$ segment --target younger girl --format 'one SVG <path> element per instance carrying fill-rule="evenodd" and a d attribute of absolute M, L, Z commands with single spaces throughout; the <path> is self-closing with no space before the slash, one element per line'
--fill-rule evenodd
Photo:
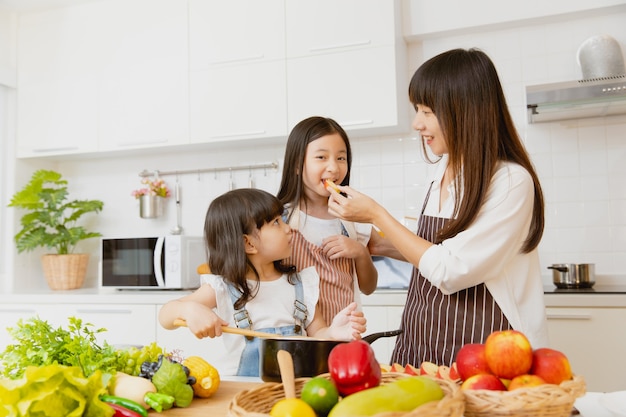
<path fill-rule="evenodd" d="M 222 336 L 222 325 L 234 326 L 283 335 L 301 334 L 323 338 L 342 340 L 358 339 L 365 330 L 365 318 L 361 312 L 356 312 L 356 303 L 351 303 L 339 313 L 328 328 L 317 307 L 319 278 L 314 269 L 310 268 L 297 273 L 294 266 L 285 264 L 280 261 L 291 256 L 292 229 L 282 221 L 283 206 L 277 198 L 264 191 L 256 189 L 238 189 L 224 194 L 213 201 L 207 211 L 204 231 L 209 253 L 209 268 L 212 273 L 203 277 L 207 281 L 192 294 L 169 302 L 160 309 L 159 322 L 166 329 L 175 329 L 175 319 L 184 319 L 190 331 L 199 338 Z M 240 335 L 224 334 L 223 339 L 229 354 L 220 368 L 225 375 L 259 376 L 258 338 L 247 338 Z"/>
<path fill-rule="evenodd" d="M 341 220 L 328 213 L 328 199 L 331 192 L 325 187 L 325 180 L 331 180 L 337 184 L 348 185 L 350 177 L 351 151 L 349 140 L 343 128 L 332 119 L 320 117 L 311 117 L 298 123 L 290 133 L 286 147 L 282 180 L 277 196 L 287 209 L 287 221 L 294 231 L 292 242 L 293 248 L 291 260 L 299 270 L 315 265 L 320 278 L 320 304 L 323 316 L 327 325 L 338 312 L 358 298 L 358 288 L 365 294 L 373 293 L 377 285 L 377 271 L 373 264 L 367 245 L 372 229 L 371 225 L 358 224 Z"/>

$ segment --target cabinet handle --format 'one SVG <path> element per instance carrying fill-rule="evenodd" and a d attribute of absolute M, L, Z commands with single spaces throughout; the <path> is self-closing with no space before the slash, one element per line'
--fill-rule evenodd
<path fill-rule="evenodd" d="M 77 313 L 82 314 L 132 314 L 132 311 L 128 309 L 121 310 L 99 309 L 77 309 Z"/>
<path fill-rule="evenodd" d="M 371 43 L 371 40 L 362 40 L 364 41 L 359 41 L 348 43 L 341 44 L 327 45 L 315 47 L 312 47 L 308 50 L 311 52 L 317 52 L 321 51 L 328 50 L 343 48 L 347 48 L 351 47 L 367 45 Z"/>
<path fill-rule="evenodd" d="M 259 55 L 254 55 L 246 57 L 242 57 L 229 59 L 210 61 L 210 64 L 213 65 L 224 64 L 228 63 L 245 62 L 259 60 L 263 58 L 264 58 L 264 54 L 257 54 Z"/>
<path fill-rule="evenodd" d="M 370 119 L 366 120 L 346 121 L 341 121 L 339 124 L 344 127 L 349 126 L 367 125 L 375 123 L 374 122 L 374 121 Z"/>
<path fill-rule="evenodd" d="M 80 148 L 75 146 L 73 147 L 64 147 L 40 148 L 32 149 L 32 152 L 37 153 L 50 153 L 48 152 L 71 151 L 77 150 Z"/>
<path fill-rule="evenodd" d="M 590 320 L 592 319 L 592 315 L 588 314 L 547 314 L 547 319 L 564 320 Z"/>
<path fill-rule="evenodd" d="M 160 139 L 162 140 L 144 141 L 124 142 L 120 142 L 115 144 L 119 147 L 125 147 L 134 146 L 149 145 L 166 143 L 169 141 L 166 139 Z"/>
<path fill-rule="evenodd" d="M 258 131 L 237 132 L 227 134 L 217 135 L 213 135 L 210 137 L 215 138 L 225 138 L 241 136 L 248 136 L 265 134 L 267 132 L 264 130 L 260 130 Z"/>

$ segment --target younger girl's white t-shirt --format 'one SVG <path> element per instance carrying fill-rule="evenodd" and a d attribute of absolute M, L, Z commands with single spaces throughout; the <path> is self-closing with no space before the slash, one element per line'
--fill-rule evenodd
<path fill-rule="evenodd" d="M 296 324 L 293 315 L 296 295 L 295 286 L 287 282 L 287 275 L 283 275 L 274 281 L 259 281 L 259 289 L 254 298 L 247 303 L 245 307 L 253 323 L 251 329 L 256 330 L 264 328 L 285 326 Z M 202 274 L 201 279 L 202 285 L 211 285 L 216 294 L 217 307 L 215 311 L 217 315 L 229 323 L 230 327 L 236 327 L 234 316 L 235 311 L 227 286 L 222 276 L 211 274 Z M 225 346 L 225 356 L 216 361 L 215 365 L 221 375 L 236 375 L 241 355 L 245 346 L 245 337 L 241 335 L 224 333 L 221 337 Z M 305 330 L 315 315 L 315 309 L 319 296 L 319 276 L 313 266 L 299 272 L 303 287 L 303 299 L 308 311 L 307 320 L 304 324 Z M 256 281 L 249 281 L 249 285 L 255 285 Z"/>

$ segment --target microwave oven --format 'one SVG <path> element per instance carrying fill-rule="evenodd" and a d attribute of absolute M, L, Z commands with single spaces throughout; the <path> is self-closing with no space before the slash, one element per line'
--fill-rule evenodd
<path fill-rule="evenodd" d="M 157 237 L 110 238 L 101 238 L 101 245 L 100 286 L 104 288 L 125 289 L 194 289 L 200 287 L 200 278 L 196 271 L 198 266 L 206 262 L 206 251 L 203 238 L 181 235 L 169 235 Z"/>

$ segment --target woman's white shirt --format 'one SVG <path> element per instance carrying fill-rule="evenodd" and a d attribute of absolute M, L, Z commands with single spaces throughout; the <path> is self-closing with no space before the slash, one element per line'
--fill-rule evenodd
<path fill-rule="evenodd" d="M 532 217 L 534 196 L 534 185 L 530 174 L 518 164 L 501 161 L 493 177 L 485 200 L 474 223 L 466 230 L 428 249 L 421 258 L 419 268 L 423 276 L 444 293 L 448 294 L 483 283 L 485 284 L 513 327 L 526 334 L 534 347 L 548 346 L 547 328 L 538 250 L 522 254 L 521 249 L 527 236 Z M 449 159 L 443 157 L 434 176 L 431 192 L 424 214 L 437 217 L 452 218 L 456 194 L 452 183 L 449 188 L 450 196 L 439 211 L 440 182 Z"/>
<path fill-rule="evenodd" d="M 286 280 L 288 276 L 284 275 L 277 280 L 260 282 L 260 287 L 254 298 L 247 303 L 245 307 L 253 321 L 253 330 L 258 329 L 291 325 L 295 324 L 293 315 L 295 296 L 295 287 Z M 210 274 L 203 274 L 201 278 L 202 285 L 211 285 L 216 294 L 217 307 L 215 310 L 217 315 L 228 322 L 230 327 L 236 327 L 233 315 L 235 311 L 226 284 L 221 276 Z M 245 337 L 240 335 L 223 333 L 222 338 L 227 354 L 216 363 L 219 372 L 224 375 L 236 375 L 241 355 L 245 345 Z M 313 266 L 299 272 L 303 286 L 303 292 L 304 302 L 308 311 L 307 321 L 303 326 L 307 328 L 315 314 L 315 309 L 319 296 L 319 276 Z M 248 282 L 254 285 L 253 281 Z"/>

